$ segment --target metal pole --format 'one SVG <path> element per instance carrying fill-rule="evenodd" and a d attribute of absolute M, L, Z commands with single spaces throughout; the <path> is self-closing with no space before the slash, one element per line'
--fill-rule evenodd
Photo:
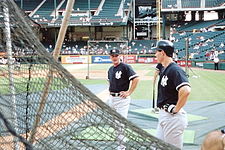
<path fill-rule="evenodd" d="M 89 57 L 90 57 L 89 54 L 89 41 L 91 37 L 91 28 L 89 25 L 89 39 L 87 43 L 87 53 L 88 57 L 87 68 L 87 72 L 86 79 L 87 79 L 91 78 L 89 76 L 90 70 Z M 91 17 L 90 6 L 90 0 L 88 0 L 88 6 L 89 14 L 88 12 L 89 22 Z"/>
<path fill-rule="evenodd" d="M 150 20 L 148 20 L 148 40 L 150 40 Z"/>
<path fill-rule="evenodd" d="M 121 1 L 123 2 L 122 6 L 123 4 L 122 9 L 122 18 L 124 18 L 124 8 L 125 0 Z"/>
<path fill-rule="evenodd" d="M 89 12 L 88 14 L 89 20 L 91 16 L 90 13 L 90 0 L 88 0 L 88 8 Z"/>
<path fill-rule="evenodd" d="M 21 9 L 23 9 L 23 0 L 21 0 Z"/>
<path fill-rule="evenodd" d="M 188 53 L 189 45 L 189 38 L 186 38 L 185 43 L 185 57 L 186 55 L 185 60 L 185 71 L 187 75 L 188 77 L 189 75 L 188 65 L 189 51 Z"/>
<path fill-rule="evenodd" d="M 55 21 L 54 22 L 54 44 L 56 44 L 56 38 L 57 40 L 56 33 L 56 29 L 55 25 L 56 19 L 56 0 L 54 0 L 54 9 L 55 9 L 54 13 L 54 17 Z"/>
<path fill-rule="evenodd" d="M 13 65 L 14 61 L 12 55 L 12 48 L 11 33 L 10 26 L 9 11 L 7 6 L 6 5 L 3 9 L 4 14 L 4 18 L 5 30 L 4 29 L 6 44 L 7 55 L 7 59 L 9 78 L 9 91 L 11 95 L 11 98 L 8 100 L 12 100 L 13 110 L 13 123 L 15 126 L 15 130 L 17 134 L 18 128 L 17 130 L 18 123 L 17 118 L 16 103 L 15 90 L 13 74 Z M 18 141 L 17 137 L 14 137 L 13 140 L 15 145 L 14 149 L 17 150 L 19 149 Z"/>
<path fill-rule="evenodd" d="M 87 74 L 86 79 L 90 79 L 89 75 L 90 69 L 89 59 L 90 55 L 89 57 L 90 53 L 89 55 L 90 49 L 89 48 L 90 46 L 89 39 L 87 45 L 88 45 L 87 49 L 88 55 L 88 60 L 87 65 L 88 63 L 87 68 Z"/>
<path fill-rule="evenodd" d="M 133 19 L 133 37 L 134 41 L 136 37 L 135 34 L 135 27 L 136 29 L 135 24 L 135 0 L 133 0 L 133 16 L 134 14 Z"/>
<path fill-rule="evenodd" d="M 156 2 L 157 8 L 157 15 L 158 19 L 157 24 L 157 34 L 156 32 L 157 36 L 157 40 L 160 40 L 161 38 L 161 18 L 160 20 L 161 12 L 161 0 L 157 0 L 157 4 Z"/>

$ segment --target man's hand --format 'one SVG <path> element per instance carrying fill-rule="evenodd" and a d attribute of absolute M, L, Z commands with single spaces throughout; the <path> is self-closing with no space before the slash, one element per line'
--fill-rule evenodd
<path fill-rule="evenodd" d="M 172 114 L 176 114 L 178 112 L 175 112 L 175 105 L 171 104 L 165 104 L 163 107 L 163 109 L 167 112 Z"/>
<path fill-rule="evenodd" d="M 131 95 L 130 94 L 128 91 L 121 91 L 120 93 L 120 97 L 125 98 Z"/>

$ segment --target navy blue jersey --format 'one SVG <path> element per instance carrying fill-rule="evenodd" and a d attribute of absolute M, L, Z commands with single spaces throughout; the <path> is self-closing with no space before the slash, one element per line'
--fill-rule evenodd
<path fill-rule="evenodd" d="M 158 63 L 156 67 L 156 70 L 159 71 L 159 75 L 160 75 L 164 68 L 161 63 Z"/>
<path fill-rule="evenodd" d="M 176 105 L 178 100 L 178 92 L 181 87 L 186 85 L 190 86 L 187 76 L 183 69 L 179 67 L 176 63 L 172 63 L 168 65 L 161 74 L 160 77 L 158 84 L 158 93 L 157 106 L 161 108 L 163 105 L 168 104 L 172 104 Z"/>
<path fill-rule="evenodd" d="M 118 66 L 114 67 L 115 66 L 111 66 L 108 71 L 108 79 L 110 84 L 109 91 L 117 93 L 121 91 L 127 91 L 129 88 L 130 81 L 138 76 L 134 71 L 130 65 L 125 64 L 121 62 Z"/>

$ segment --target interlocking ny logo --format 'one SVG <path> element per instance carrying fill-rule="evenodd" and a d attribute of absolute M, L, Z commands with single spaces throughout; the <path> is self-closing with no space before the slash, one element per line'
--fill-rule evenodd
<path fill-rule="evenodd" d="M 161 83 L 162 86 L 165 87 L 167 85 L 168 77 L 164 75 L 162 78 Z"/>
<path fill-rule="evenodd" d="M 122 78 L 121 77 L 122 72 L 121 71 L 117 71 L 115 74 L 115 78 L 118 79 Z"/>

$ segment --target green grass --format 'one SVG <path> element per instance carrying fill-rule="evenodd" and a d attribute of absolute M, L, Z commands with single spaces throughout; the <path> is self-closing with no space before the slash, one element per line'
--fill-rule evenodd
<path fill-rule="evenodd" d="M 225 80 L 225 72 L 215 72 L 213 71 L 201 70 L 196 69 L 192 71 L 189 71 L 190 76 L 189 79 L 192 89 L 191 94 L 189 98 L 190 101 L 225 101 L 225 95 L 224 97 L 225 89 L 225 84 L 224 86 Z M 132 95 L 132 99 L 152 99 L 152 91 L 153 89 L 152 84 L 152 80 L 141 80 L 138 85 L 138 86 L 135 91 Z M 131 66 L 136 70 L 148 70 L 150 71 L 146 74 L 149 76 L 153 76 L 154 70 L 153 65 L 145 64 L 132 64 Z M 84 84 L 107 84 L 107 80 L 79 80 Z M 97 69 L 104 70 L 108 70 L 110 64 L 102 64 L 100 65 L 93 65 L 91 66 L 93 70 L 99 70 Z M 192 76 L 194 75 L 201 76 L 196 78 Z"/>
<path fill-rule="evenodd" d="M 206 71 L 194 70 L 194 74 L 201 76 L 197 78 L 193 78 L 192 75 L 195 75 L 192 73 L 190 73 L 190 81 L 192 88 L 191 94 L 189 99 L 192 100 L 215 101 L 225 101 L 225 95 L 224 97 L 225 89 L 225 84 L 224 86 L 225 80 L 225 73 L 216 72 Z"/>
<path fill-rule="evenodd" d="M 29 82 L 29 92 L 36 92 L 43 91 L 45 84 L 47 80 L 47 78 L 37 77 L 35 78 L 31 78 L 30 80 L 27 78 L 14 78 L 13 85 L 15 89 L 15 93 L 22 93 L 26 91 L 27 91 L 27 87 Z M 0 88 L 0 93 L 3 94 L 9 94 L 11 92 L 10 87 L 9 80 L 5 78 L 0 78 L 0 83 L 2 86 Z M 50 90 L 57 90 L 62 89 L 68 87 L 68 85 L 65 85 L 62 80 L 61 80 L 58 78 L 54 78 L 50 87 Z"/>
<path fill-rule="evenodd" d="M 152 81 L 146 80 L 148 81 L 143 81 L 141 80 L 138 85 L 138 87 L 137 87 L 132 95 L 132 99 L 150 99 L 148 100 L 152 99 L 152 95 L 153 95 L 152 93 L 153 85 Z"/>
<path fill-rule="evenodd" d="M 95 85 L 100 84 L 108 84 L 108 82 L 105 78 L 105 80 L 98 79 L 90 80 L 83 79 L 79 79 L 80 82 L 85 85 L 90 85 L 97 84 Z"/>
<path fill-rule="evenodd" d="M 225 72 L 219 72 L 203 70 L 198 69 L 194 69 L 193 72 L 189 71 L 190 76 L 189 80 L 191 84 L 192 88 L 192 90 L 191 94 L 189 98 L 190 101 L 225 101 L 225 97 L 224 95 L 225 91 L 225 87 L 224 83 L 225 79 Z M 152 93 L 153 89 L 152 84 L 152 80 L 140 80 L 138 86 L 132 95 L 132 99 L 147 99 L 151 100 L 152 98 Z M 31 86 L 31 92 L 35 92 L 38 91 L 43 90 L 44 84 L 46 79 L 44 78 L 32 78 L 30 86 Z M 133 67 L 135 71 L 140 70 L 148 70 L 147 74 L 145 75 L 150 76 L 152 77 L 154 73 L 154 67 L 152 67 L 156 65 L 144 64 L 132 64 L 131 66 Z M 15 78 L 14 83 L 15 83 L 16 93 L 20 93 L 21 92 L 26 91 L 27 86 L 26 83 L 28 79 L 29 78 Z M 82 84 L 88 85 L 93 84 L 108 84 L 106 79 L 96 79 L 94 80 L 80 80 Z M 2 85 L 0 89 L 0 93 L 7 94 L 9 91 L 9 81 L 1 77 L 0 82 Z M 55 78 L 51 87 L 52 90 L 57 90 L 63 88 L 67 87 L 66 86 L 60 79 Z M 99 65 L 95 64 L 97 65 L 91 65 L 90 69 L 95 70 L 104 70 L 107 72 L 108 69 L 111 64 L 103 64 Z M 196 76 L 197 74 L 197 78 L 192 76 Z"/>

